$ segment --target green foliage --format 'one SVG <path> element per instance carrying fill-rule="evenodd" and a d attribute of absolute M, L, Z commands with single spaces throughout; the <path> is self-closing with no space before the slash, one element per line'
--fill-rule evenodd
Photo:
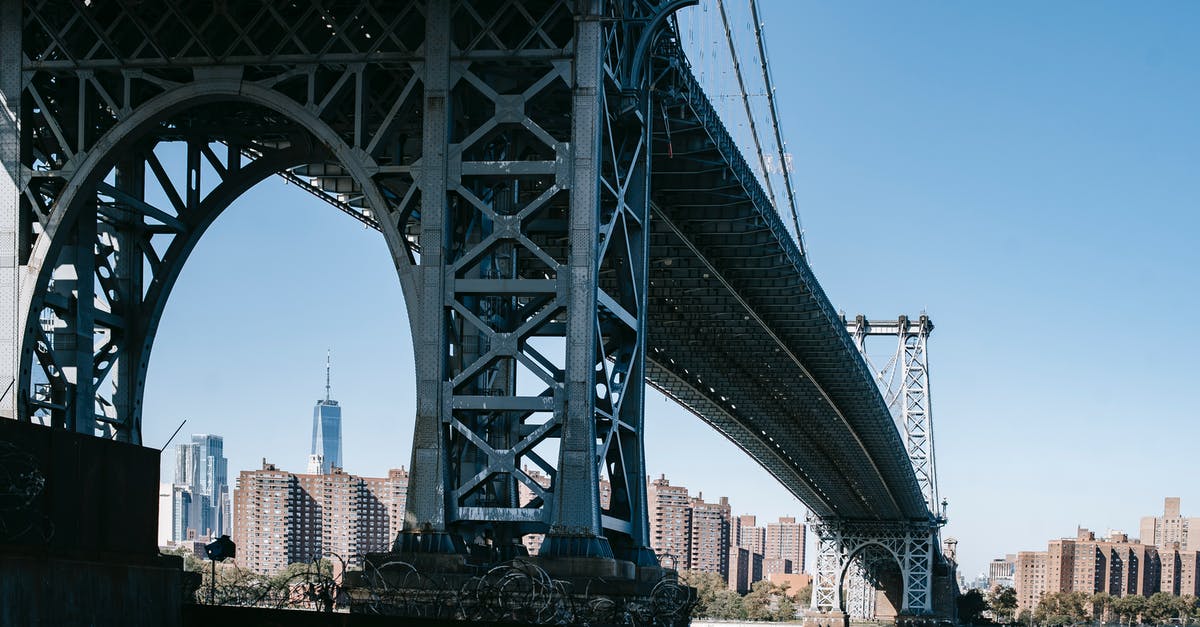
<path fill-rule="evenodd" d="M 1145 610 L 1147 599 L 1144 597 L 1136 595 L 1130 595 L 1114 598 L 1111 601 L 1113 615 L 1117 618 L 1118 622 L 1131 625 L 1136 624 L 1140 621 L 1141 614 Z"/>
<path fill-rule="evenodd" d="M 1015 589 L 1009 586 L 998 586 L 990 591 L 987 596 L 988 611 L 995 623 L 1008 624 L 1013 622 L 1016 616 L 1018 601 Z"/>
<path fill-rule="evenodd" d="M 1043 595 L 1033 613 L 1033 619 L 1036 624 L 1046 626 L 1073 625 L 1089 622 L 1091 610 L 1092 596 L 1082 592 L 1056 592 Z"/>
<path fill-rule="evenodd" d="M 958 617 L 960 623 L 973 625 L 986 624 L 990 622 L 984 615 L 985 611 L 988 610 L 988 603 L 983 594 L 980 590 L 973 589 L 959 596 L 956 602 Z"/>
<path fill-rule="evenodd" d="M 1193 595 L 1184 595 L 1180 597 L 1180 601 L 1182 608 L 1181 618 L 1184 625 L 1195 625 L 1200 617 L 1200 599 Z"/>
<path fill-rule="evenodd" d="M 692 612 L 693 618 L 711 618 L 733 620 L 743 620 L 747 617 L 741 596 L 729 589 L 726 580 L 718 574 L 706 572 L 685 570 L 679 572 L 680 580 L 684 583 L 697 589 L 697 595 L 698 601 Z"/>
<path fill-rule="evenodd" d="M 1143 622 L 1156 625 L 1168 624 L 1181 618 L 1186 611 L 1183 599 L 1164 592 L 1159 592 L 1154 594 L 1146 600 L 1142 615 Z"/>
<path fill-rule="evenodd" d="M 743 598 L 743 602 L 748 620 L 779 621 L 787 621 L 795 618 L 795 606 L 791 601 L 788 595 L 788 584 L 775 584 L 765 580 L 761 580 L 752 584 L 752 590 Z"/>
<path fill-rule="evenodd" d="M 811 596 L 811 589 L 801 590 L 798 599 L 790 598 L 788 584 L 774 584 L 765 580 L 754 583 L 750 592 L 744 597 L 729 589 L 727 581 L 718 574 L 695 571 L 680 571 L 680 578 L 682 582 L 697 589 L 698 602 L 692 613 L 693 618 L 701 618 L 725 620 L 787 621 L 794 620 L 798 603 L 806 604 Z"/>
<path fill-rule="evenodd" d="M 1114 597 L 1106 592 L 1097 592 L 1091 595 L 1091 616 L 1094 621 L 1104 624 L 1111 622 L 1114 618 L 1112 610 L 1112 606 Z"/>
<path fill-rule="evenodd" d="M 182 547 L 177 547 L 170 549 L 160 550 L 160 554 L 165 555 L 169 555 L 182 557 L 184 561 L 184 570 L 192 572 L 200 572 L 209 568 L 205 565 L 205 561 L 200 559 L 189 549 Z"/>
<path fill-rule="evenodd" d="M 812 586 L 809 584 L 798 590 L 795 596 L 794 603 L 801 608 L 807 607 L 811 604 L 812 594 Z"/>

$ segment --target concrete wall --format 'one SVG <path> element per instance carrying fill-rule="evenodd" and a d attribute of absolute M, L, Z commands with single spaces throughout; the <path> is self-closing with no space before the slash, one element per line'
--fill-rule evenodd
<path fill-rule="evenodd" d="M 0 499 L 0 625 L 86 625 L 95 626 L 159 625 L 173 627 L 180 624 L 183 578 L 181 558 L 159 556 L 156 539 L 159 451 L 153 449 L 0 418 L 0 477 L 12 485 Z"/>

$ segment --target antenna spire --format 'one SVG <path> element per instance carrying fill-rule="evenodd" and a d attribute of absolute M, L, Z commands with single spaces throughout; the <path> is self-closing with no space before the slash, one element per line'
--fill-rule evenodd
<path fill-rule="evenodd" d="M 327 349 L 326 378 L 326 388 L 325 401 L 329 403 L 331 395 L 331 350 Z"/>

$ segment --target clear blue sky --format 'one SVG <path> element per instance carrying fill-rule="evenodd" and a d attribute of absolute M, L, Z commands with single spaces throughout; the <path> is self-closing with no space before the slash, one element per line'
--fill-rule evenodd
<path fill-rule="evenodd" d="M 1136 532 L 1137 517 L 1160 512 L 1163 495 L 1182 496 L 1184 514 L 1200 515 L 1200 490 L 1194 468 L 1200 428 L 1194 399 L 1200 257 L 1200 50 L 1200 4 L 1180 2 L 826 3 L 764 1 L 768 40 L 813 266 L 835 307 L 879 318 L 928 311 L 937 326 L 931 342 L 933 402 L 941 491 L 951 501 L 948 535 L 957 536 L 965 575 L 977 574 L 995 555 L 1044 547 L 1047 538 L 1073 534 L 1076 525 Z M 373 476 L 409 462 L 414 396 L 411 348 L 402 297 L 382 237 L 295 190 L 272 180 L 251 191 L 214 225 L 180 278 L 154 348 L 145 404 L 145 443 L 159 447 L 184 417 L 186 434 L 210 431 L 225 436 L 231 472 L 258 467 L 261 457 L 300 472 L 308 452 L 312 405 L 323 393 L 324 350 L 334 352 L 333 393 L 344 406 L 345 462 L 351 472 Z M 681 410 L 657 396 L 647 403 L 648 468 L 711 498 L 729 494 L 736 513 L 803 516 L 803 507 L 732 446 Z"/>

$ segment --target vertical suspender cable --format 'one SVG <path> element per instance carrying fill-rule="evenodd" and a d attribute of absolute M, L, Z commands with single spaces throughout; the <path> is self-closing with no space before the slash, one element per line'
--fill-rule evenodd
<path fill-rule="evenodd" d="M 802 234 L 796 204 L 794 190 L 788 165 L 785 158 L 785 147 L 779 121 L 778 111 L 774 95 L 774 87 L 771 79 L 762 29 L 762 25 L 756 0 L 749 0 L 757 43 L 762 73 L 771 115 L 772 124 L 773 128 L 792 219 L 801 253 L 805 253 Z"/>
<path fill-rule="evenodd" d="M 763 178 L 772 203 L 779 205 L 773 189 L 769 172 L 749 100 L 740 64 L 732 36 L 726 10 L 722 0 L 717 0 L 716 4 L 719 9 L 729 50 L 736 76 L 745 113 L 753 139 Z"/>

